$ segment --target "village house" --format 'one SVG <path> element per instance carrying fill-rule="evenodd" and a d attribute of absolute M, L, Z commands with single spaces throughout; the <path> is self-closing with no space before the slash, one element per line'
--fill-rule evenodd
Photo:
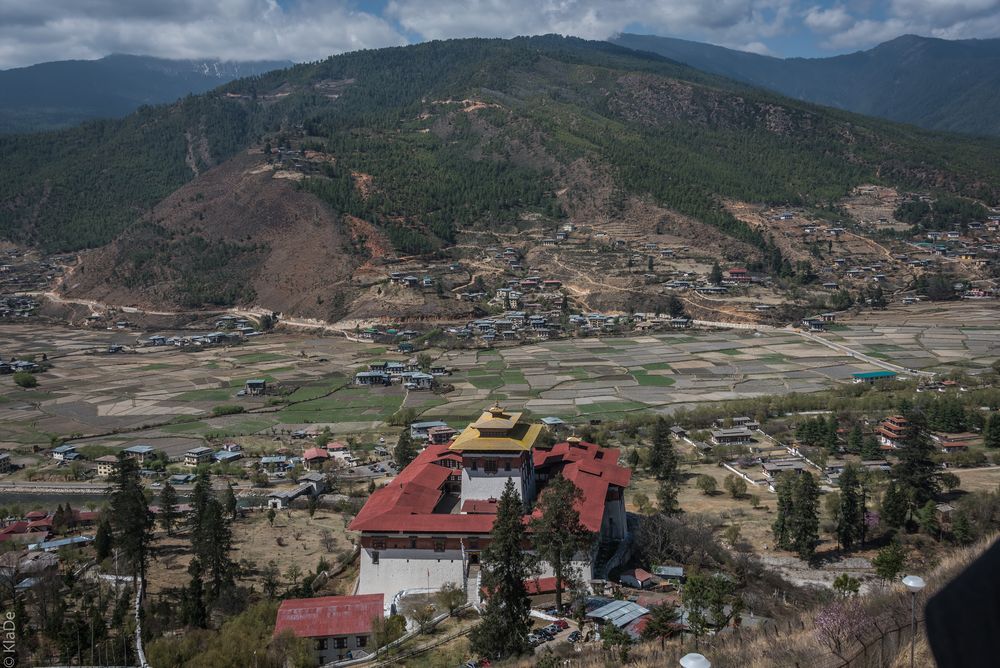
<path fill-rule="evenodd" d="M 874 384 L 879 381 L 892 380 L 896 379 L 898 375 L 896 372 L 884 370 L 882 371 L 864 372 L 852 374 L 853 382 L 858 384 L 863 383 Z"/>
<path fill-rule="evenodd" d="M 640 568 L 636 568 L 623 572 L 619 577 L 619 582 L 627 586 L 642 589 L 655 583 L 655 579 L 652 574 Z"/>
<path fill-rule="evenodd" d="M 415 422 L 410 424 L 410 434 L 413 439 L 427 440 L 429 437 L 429 429 L 436 427 L 448 427 L 447 422 L 437 421 L 424 421 L 420 422 Z"/>
<path fill-rule="evenodd" d="M 12 462 L 9 453 L 3 452 L 0 455 L 0 474 L 6 474 L 12 472 Z"/>
<path fill-rule="evenodd" d="M 977 434 L 968 432 L 956 433 L 938 433 L 936 432 L 931 434 L 931 439 L 942 453 L 955 453 L 967 451 L 970 445 L 981 442 L 981 437 Z"/>
<path fill-rule="evenodd" d="M 582 524 L 596 536 L 592 548 L 579 552 L 572 561 L 586 579 L 591 579 L 600 544 L 611 546 L 625 537 L 624 489 L 628 486 L 632 471 L 618 464 L 619 452 L 571 438 L 546 450 L 534 448 L 543 426 L 522 420 L 522 415 L 494 405 L 447 445 L 429 445 L 386 486 L 375 491 L 349 527 L 360 532 L 361 556 L 360 593 L 382 593 L 391 598 L 403 590 L 417 588 L 437 589 L 449 582 L 465 585 L 472 596 L 478 596 L 475 581 L 481 551 L 489 544 L 498 499 L 509 479 L 529 511 L 549 480 L 560 474 L 581 489 L 582 498 L 576 503 Z M 551 576 L 550 572 L 542 572 L 539 577 Z"/>
<path fill-rule="evenodd" d="M 56 461 L 72 461 L 80 458 L 81 456 L 76 450 L 75 446 L 71 445 L 63 445 L 55 447 L 51 452 L 52 459 Z"/>
<path fill-rule="evenodd" d="M 375 620 L 384 618 L 384 596 L 380 594 L 334 596 L 300 599 L 286 599 L 280 604 L 275 622 L 274 637 L 288 632 L 296 637 L 310 640 L 315 661 L 321 665 L 330 662 L 351 658 L 361 658 L 372 653 L 374 649 L 373 631 Z"/>
<path fill-rule="evenodd" d="M 267 388 L 267 384 L 265 379 L 250 379 L 245 382 L 244 390 L 247 396 L 262 396 L 266 394 Z"/>
<path fill-rule="evenodd" d="M 211 462 L 213 457 L 213 451 L 210 447 L 200 446 L 188 450 L 184 453 L 183 460 L 185 465 L 191 467 L 195 467 L 199 465 Z"/>
<path fill-rule="evenodd" d="M 324 449 L 315 447 L 304 450 L 303 459 L 306 469 L 310 471 L 317 471 L 322 470 L 324 464 L 326 464 L 330 457 L 330 453 Z"/>
<path fill-rule="evenodd" d="M 125 457 L 135 460 L 140 467 L 145 466 L 149 460 L 155 457 L 155 449 L 152 445 L 138 444 L 124 449 Z"/>
<path fill-rule="evenodd" d="M 95 461 L 97 465 L 97 476 L 107 478 L 113 476 L 117 472 L 118 466 L 118 459 L 113 455 L 107 455 L 97 458 Z"/>

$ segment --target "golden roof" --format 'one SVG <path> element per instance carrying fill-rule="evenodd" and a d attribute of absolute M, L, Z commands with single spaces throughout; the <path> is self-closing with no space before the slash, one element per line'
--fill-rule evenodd
<path fill-rule="evenodd" d="M 542 426 L 537 424 L 520 423 L 521 412 L 506 413 L 503 408 L 496 404 L 481 414 L 479 419 L 468 426 L 454 440 L 449 449 L 459 451 L 530 451 L 541 432 Z M 487 431 L 489 435 L 483 435 L 480 430 Z M 496 434 L 503 431 L 503 435 Z"/>

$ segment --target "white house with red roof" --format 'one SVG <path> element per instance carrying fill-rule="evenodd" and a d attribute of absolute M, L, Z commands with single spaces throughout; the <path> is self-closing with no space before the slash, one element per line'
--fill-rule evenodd
<path fill-rule="evenodd" d="M 374 619 L 384 617 L 384 598 L 382 594 L 339 596 L 283 600 L 278 610 L 275 625 L 274 636 L 289 632 L 298 637 L 311 641 L 314 654 L 319 665 L 334 661 L 365 656 L 373 652 L 375 643 L 372 637 Z"/>
<path fill-rule="evenodd" d="M 581 523 L 596 535 L 591 551 L 578 555 L 577 566 L 584 581 L 591 579 L 600 542 L 619 542 L 627 534 L 623 492 L 630 482 L 631 470 L 617 464 L 620 452 L 572 438 L 549 449 L 535 448 L 542 426 L 521 421 L 521 414 L 494 405 L 449 444 L 428 445 L 390 484 L 374 492 L 349 527 L 361 533 L 361 569 L 358 593 L 383 593 L 391 603 L 404 591 L 437 590 L 449 582 L 464 586 L 471 597 L 478 597 L 478 566 L 480 553 L 489 543 L 499 497 L 509 478 L 525 502 L 525 523 L 532 518 L 527 512 L 548 481 L 559 474 L 574 482 L 583 494 L 577 506 Z M 541 577 L 552 576 L 551 570 L 542 570 Z"/>

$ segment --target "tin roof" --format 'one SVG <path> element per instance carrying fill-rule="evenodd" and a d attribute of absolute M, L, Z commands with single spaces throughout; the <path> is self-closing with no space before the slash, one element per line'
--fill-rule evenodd
<path fill-rule="evenodd" d="M 348 596 L 335 596 L 301 599 L 289 599 L 282 602 L 278 610 L 275 626 L 274 635 L 290 630 L 297 638 L 316 638 L 345 635 L 362 635 L 371 633 L 374 619 L 384 617 L 384 594 L 375 594 Z"/>

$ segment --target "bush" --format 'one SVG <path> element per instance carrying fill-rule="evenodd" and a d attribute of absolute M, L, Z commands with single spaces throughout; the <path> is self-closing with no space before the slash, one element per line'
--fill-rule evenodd
<path fill-rule="evenodd" d="M 245 412 L 245 407 L 238 405 L 229 404 L 227 405 L 218 405 L 212 408 L 212 412 L 213 416 L 220 416 L 238 414 Z"/>
<path fill-rule="evenodd" d="M 37 378 L 30 372 L 21 371 L 15 373 L 13 376 L 13 381 L 17 386 L 28 389 L 37 387 L 38 383 Z"/>

